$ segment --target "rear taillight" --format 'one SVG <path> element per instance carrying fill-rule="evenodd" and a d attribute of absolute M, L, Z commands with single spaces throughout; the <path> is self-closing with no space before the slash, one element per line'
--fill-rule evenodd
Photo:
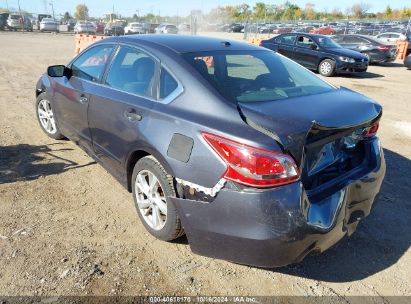
<path fill-rule="evenodd" d="M 291 183 L 299 179 L 299 175 L 297 167 L 293 159 L 288 155 L 283 154 L 261 149 L 242 144 L 210 133 L 202 133 L 204 139 L 222 159 L 226 163 L 228 167 L 223 177 L 228 180 L 234 181 L 244 185 L 259 188 L 267 188 Z"/>
<path fill-rule="evenodd" d="M 378 46 L 378 50 L 382 52 L 387 51 L 389 51 L 391 48 L 388 46 Z"/>
<path fill-rule="evenodd" d="M 366 128 L 364 132 L 366 134 L 363 136 L 367 137 L 370 137 L 375 136 L 379 128 L 379 121 L 377 121 L 373 123 L 370 127 Z"/>

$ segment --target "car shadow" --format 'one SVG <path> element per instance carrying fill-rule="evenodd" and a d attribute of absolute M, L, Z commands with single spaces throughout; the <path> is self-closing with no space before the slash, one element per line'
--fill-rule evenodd
<path fill-rule="evenodd" d="M 82 165 L 57 155 L 59 152 L 73 150 L 71 149 L 58 147 L 63 143 L 55 143 L 57 144 L 43 145 L 36 145 L 22 144 L 10 146 L 0 146 L 0 184 L 12 183 L 19 181 L 27 181 L 34 180 L 42 176 L 52 175 L 61 173 L 65 171 L 95 164 L 95 161 Z"/>
<path fill-rule="evenodd" d="M 404 66 L 403 62 L 399 63 L 400 62 L 385 62 L 383 63 L 375 64 L 375 66 L 386 67 L 404 67 Z"/>
<path fill-rule="evenodd" d="M 347 73 L 337 74 L 337 77 L 349 78 L 364 79 L 365 79 L 384 78 L 385 76 L 380 74 L 369 72 L 363 72 L 359 73 Z"/>
<path fill-rule="evenodd" d="M 383 183 L 379 198 L 369 216 L 360 223 L 356 232 L 350 237 L 345 238 L 336 245 L 323 253 L 315 256 L 309 256 L 300 263 L 274 269 L 271 271 L 318 280 L 332 282 L 348 282 L 362 279 L 384 270 L 396 263 L 409 249 L 411 242 L 411 199 L 411 178 L 409 174 L 411 170 L 411 160 L 404 157 L 392 151 L 384 149 L 387 168 L 386 176 Z"/>

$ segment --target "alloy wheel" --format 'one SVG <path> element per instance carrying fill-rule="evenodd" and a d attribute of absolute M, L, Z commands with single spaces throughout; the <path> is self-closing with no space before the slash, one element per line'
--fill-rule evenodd
<path fill-rule="evenodd" d="M 137 175 L 135 183 L 136 194 L 136 198 L 139 211 L 145 221 L 152 229 L 157 230 L 161 230 L 164 226 L 166 222 L 167 218 L 167 205 L 165 195 L 163 190 L 157 178 L 151 171 L 147 170 L 141 170 Z"/>
<path fill-rule="evenodd" d="M 326 74 L 330 73 L 330 72 L 332 68 L 331 64 L 327 61 L 325 61 L 321 64 L 320 68 L 321 72 L 321 74 L 326 75 Z"/>
<path fill-rule="evenodd" d="M 47 100 L 42 99 L 38 104 L 37 109 L 38 116 L 40 122 L 45 131 L 50 134 L 55 134 L 57 131 L 56 124 L 50 102 Z"/>

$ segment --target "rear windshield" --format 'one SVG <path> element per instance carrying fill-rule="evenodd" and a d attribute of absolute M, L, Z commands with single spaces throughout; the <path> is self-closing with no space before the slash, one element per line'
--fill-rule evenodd
<path fill-rule="evenodd" d="M 263 51 L 221 51 L 194 53 L 188 53 L 184 54 L 187 61 L 214 87 L 226 98 L 234 103 L 241 102 L 249 102 L 272 101 L 294 97 L 304 96 L 328 92 L 335 88 L 322 80 L 311 72 L 283 56 L 270 51 Z"/>
<path fill-rule="evenodd" d="M 20 15 L 10 15 L 10 19 L 15 19 L 15 20 L 20 18 Z"/>

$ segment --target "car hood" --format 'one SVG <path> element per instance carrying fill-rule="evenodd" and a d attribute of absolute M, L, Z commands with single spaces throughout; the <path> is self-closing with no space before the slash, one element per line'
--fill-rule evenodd
<path fill-rule="evenodd" d="M 364 96 L 345 88 L 339 88 L 326 93 L 285 99 L 276 101 L 251 103 L 245 103 L 239 102 L 238 107 L 241 114 L 249 125 L 262 132 L 276 139 L 286 152 L 291 153 L 299 165 L 302 161 L 303 151 L 305 146 L 308 134 L 314 130 L 326 130 L 332 133 L 348 133 L 369 125 L 373 121 L 381 116 L 382 112 L 382 108 L 379 104 Z"/>
<path fill-rule="evenodd" d="M 336 55 L 342 56 L 349 57 L 356 59 L 364 59 L 367 57 L 362 54 L 356 51 L 351 50 L 349 49 L 343 48 L 339 47 L 341 48 L 328 48 L 327 51 Z"/>

